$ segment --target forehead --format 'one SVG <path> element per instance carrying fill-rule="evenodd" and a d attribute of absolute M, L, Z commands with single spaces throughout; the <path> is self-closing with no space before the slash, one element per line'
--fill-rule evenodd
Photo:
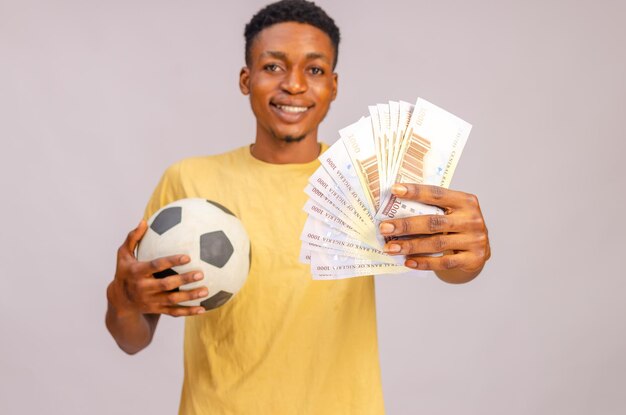
<path fill-rule="evenodd" d="M 282 52 L 289 58 L 295 58 L 312 54 L 319 54 L 325 56 L 330 62 L 334 57 L 334 49 L 330 37 L 324 32 L 316 27 L 308 24 L 293 22 L 286 22 L 272 25 L 262 30 L 253 40 L 250 50 L 250 56 L 253 61 L 259 58 L 265 53 L 270 51 L 277 52 Z"/>

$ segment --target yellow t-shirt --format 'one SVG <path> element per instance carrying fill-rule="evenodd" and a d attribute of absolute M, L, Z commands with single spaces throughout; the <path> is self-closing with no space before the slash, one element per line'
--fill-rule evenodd
<path fill-rule="evenodd" d="M 374 285 L 372 276 L 332 281 L 313 281 L 308 265 L 299 264 L 300 234 L 307 216 L 302 210 L 307 198 L 303 190 L 310 176 L 320 164 L 317 160 L 303 164 L 271 164 L 255 159 L 247 146 L 222 155 L 186 159 L 167 168 L 146 209 L 147 217 L 166 204 L 181 198 L 199 197 L 218 202 L 233 212 L 243 223 L 251 240 L 252 261 L 250 273 L 244 287 L 225 305 L 198 316 L 185 318 L 184 379 L 180 407 L 180 414 L 226 414 L 363 415 L 384 413 L 377 343 Z"/>

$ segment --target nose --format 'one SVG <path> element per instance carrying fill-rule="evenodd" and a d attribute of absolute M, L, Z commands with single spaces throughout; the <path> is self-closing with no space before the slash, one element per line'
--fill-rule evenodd
<path fill-rule="evenodd" d="M 303 72 L 296 68 L 286 71 L 285 75 L 280 84 L 281 89 L 288 93 L 293 95 L 300 94 L 306 91 L 308 87 L 305 75 Z"/>

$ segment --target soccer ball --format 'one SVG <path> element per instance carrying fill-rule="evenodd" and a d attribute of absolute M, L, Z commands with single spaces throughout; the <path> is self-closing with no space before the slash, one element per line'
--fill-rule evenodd
<path fill-rule="evenodd" d="M 207 311 L 227 303 L 240 289 L 247 278 L 250 266 L 250 241 L 240 220 L 229 210 L 215 202 L 197 198 L 177 200 L 167 205 L 155 213 L 148 221 L 149 227 L 137 248 L 137 260 L 148 261 L 161 257 L 182 254 L 188 255 L 191 259 L 189 263 L 153 274 L 156 279 L 196 270 L 204 272 L 204 279 L 181 286 L 180 290 L 190 290 L 205 285 L 208 290 L 208 297 L 182 302 L 182 306 L 203 306 Z"/>

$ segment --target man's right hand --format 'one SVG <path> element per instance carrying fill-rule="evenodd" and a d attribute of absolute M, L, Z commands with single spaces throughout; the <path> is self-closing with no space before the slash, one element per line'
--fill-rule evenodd
<path fill-rule="evenodd" d="M 174 290 L 187 283 L 198 281 L 203 278 L 202 273 L 195 271 L 158 279 L 153 274 L 191 261 L 187 255 L 178 255 L 160 258 L 146 262 L 139 262 L 135 256 L 135 248 L 147 230 L 147 223 L 143 220 L 128 236 L 118 251 L 115 277 L 107 289 L 108 304 L 105 322 L 109 331 L 121 349 L 130 354 L 134 354 L 146 347 L 152 340 L 160 315 L 165 314 L 177 317 L 201 314 L 205 311 L 203 307 L 190 307 L 177 305 L 181 302 L 196 299 L 207 296 L 206 286 L 190 290 Z"/>
<path fill-rule="evenodd" d="M 147 230 L 147 221 L 141 221 L 137 228 L 131 231 L 122 245 L 118 248 L 116 271 L 114 279 L 109 286 L 107 292 L 107 298 L 118 314 L 134 313 L 149 314 L 166 314 L 177 317 L 200 314 L 205 311 L 203 307 L 190 307 L 176 305 L 181 302 L 198 299 L 208 295 L 206 287 L 202 287 L 191 290 L 175 290 L 183 285 L 203 279 L 202 272 L 195 271 L 158 279 L 153 277 L 155 273 L 188 263 L 191 259 L 186 255 L 177 255 L 160 258 L 145 262 L 138 261 L 135 256 L 135 248 Z"/>

